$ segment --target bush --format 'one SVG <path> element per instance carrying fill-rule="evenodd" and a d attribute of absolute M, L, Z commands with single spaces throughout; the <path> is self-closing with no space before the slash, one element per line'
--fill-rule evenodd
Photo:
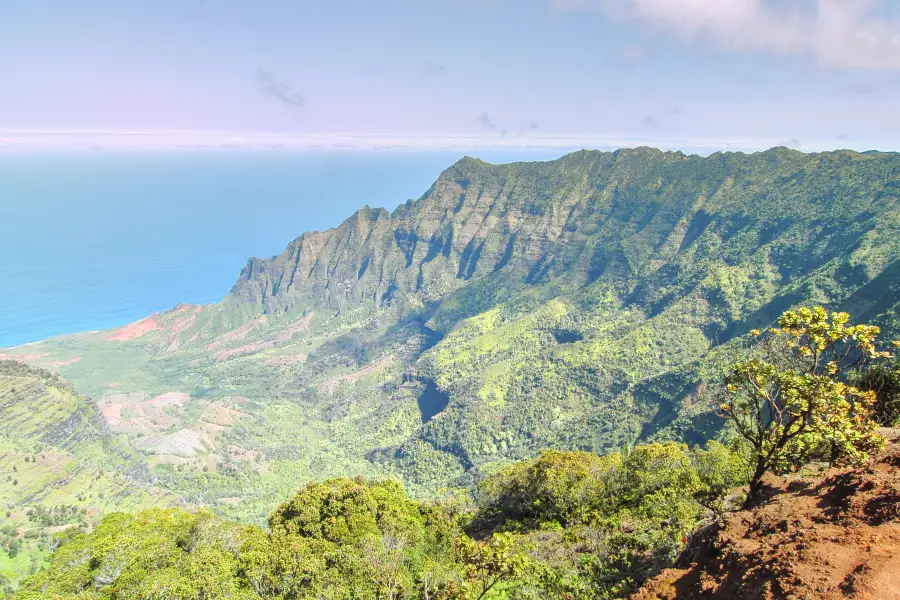
<path fill-rule="evenodd" d="M 856 381 L 856 385 L 863 390 L 873 392 L 877 395 L 873 408 L 873 417 L 880 424 L 887 427 L 900 427 L 900 361 L 895 360 L 892 364 L 877 364 L 862 373 Z"/>
<path fill-rule="evenodd" d="M 590 512 L 599 508 L 598 504 L 608 497 L 607 489 L 614 475 L 622 466 L 622 457 L 618 452 L 601 458 L 589 453 L 550 450 L 543 453 L 535 460 L 518 463 L 485 480 L 478 489 L 481 507 L 479 518 L 483 526 L 502 523 L 507 527 L 530 529 L 551 526 L 564 526 L 587 521 Z"/>
<path fill-rule="evenodd" d="M 735 447 L 716 444 L 694 450 L 677 443 L 655 443 L 602 457 L 582 452 L 546 451 L 535 459 L 510 466 L 481 483 L 475 507 L 452 494 L 440 503 L 411 500 L 399 482 L 341 478 L 310 483 L 270 514 L 270 530 L 227 522 L 206 511 L 192 512 L 181 509 L 152 509 L 135 515 L 109 514 L 93 532 L 65 531 L 47 569 L 26 580 L 15 600 L 56 599 L 127 600 L 154 598 L 305 599 L 309 598 L 418 600 L 424 598 L 451 600 L 566 597 L 595 600 L 626 596 L 650 576 L 671 565 L 691 530 L 741 477 L 740 454 Z M 36 519 L 70 512 L 60 507 L 33 515 Z M 469 521 L 468 536 L 459 524 Z"/>

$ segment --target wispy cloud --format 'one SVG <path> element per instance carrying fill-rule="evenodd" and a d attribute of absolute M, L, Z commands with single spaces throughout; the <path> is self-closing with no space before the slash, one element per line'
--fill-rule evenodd
<path fill-rule="evenodd" d="M 641 125 L 649 129 L 658 129 L 661 127 L 661 123 L 655 117 L 651 116 L 644 116 L 640 121 Z"/>
<path fill-rule="evenodd" d="M 519 136 L 521 136 L 527 131 L 535 131 L 539 129 L 537 122 L 533 120 L 529 122 L 522 125 L 519 131 Z"/>
<path fill-rule="evenodd" d="M 501 137 L 495 133 L 471 136 L 399 135 L 370 135 L 278 134 L 203 132 L 89 131 L 71 132 L 25 131 L 11 132 L 0 129 L 0 154 L 23 152 L 71 150 L 82 152 L 91 152 L 99 149 L 140 151 L 148 149 L 177 151 L 181 150 L 217 148 L 243 150 L 250 148 L 311 149 L 334 148 L 353 148 L 383 152 L 388 149 L 450 150 L 464 152 L 491 149 L 535 149 L 569 151 L 587 148 L 610 149 L 634 147 L 641 145 L 705 154 L 721 150 L 761 151 L 776 145 L 801 146 L 805 151 L 834 150 L 834 136 L 830 134 L 828 140 L 784 141 L 768 138 L 694 138 L 654 137 L 651 133 L 636 137 L 546 136 L 528 141 L 513 136 Z M 880 144 L 850 136 L 839 136 L 842 146 L 859 150 L 868 150 L 875 147 L 893 151 L 900 149 L 896 143 Z"/>
<path fill-rule="evenodd" d="M 898 91 L 898 82 L 891 80 L 883 80 L 874 81 L 859 81 L 838 86 L 836 90 L 840 93 L 856 96 L 866 96 L 870 97 L 885 96 L 895 96 Z"/>
<path fill-rule="evenodd" d="M 641 22 L 655 30 L 673 33 L 687 40 L 703 40 L 732 51 L 760 51 L 784 55 L 809 55 L 822 66 L 834 68 L 900 70 L 900 18 L 890 16 L 885 10 L 887 0 L 806 0 L 802 1 L 742 0 L 549 0 L 558 8 L 572 10 L 598 10 L 617 19 Z"/>
<path fill-rule="evenodd" d="M 294 92 L 292 85 L 289 81 L 280 78 L 272 72 L 264 69 L 258 69 L 255 79 L 256 85 L 260 92 L 281 102 L 291 108 L 301 108 L 305 106 L 306 100 L 301 94 Z"/>
<path fill-rule="evenodd" d="M 492 118 L 486 112 L 482 112 L 478 118 L 478 122 L 484 127 L 490 130 L 494 130 L 496 127 L 496 125 Z"/>
<path fill-rule="evenodd" d="M 631 44 L 620 48 L 614 53 L 616 58 L 631 63 L 637 62 L 645 58 L 651 54 L 651 50 L 647 45 Z"/>

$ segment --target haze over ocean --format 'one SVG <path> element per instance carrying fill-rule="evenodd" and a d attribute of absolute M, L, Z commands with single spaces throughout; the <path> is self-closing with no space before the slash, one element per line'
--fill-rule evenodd
<path fill-rule="evenodd" d="M 0 347 L 9 347 L 67 333 L 116 327 L 181 303 L 215 303 L 227 294 L 249 256 L 268 257 L 281 252 L 287 243 L 306 231 L 332 228 L 365 204 L 393 209 L 407 199 L 422 196 L 441 172 L 467 152 L 200 150 L 192 151 L 0 155 Z M 514 150 L 467 153 L 494 162 L 554 159 L 565 151 Z"/>

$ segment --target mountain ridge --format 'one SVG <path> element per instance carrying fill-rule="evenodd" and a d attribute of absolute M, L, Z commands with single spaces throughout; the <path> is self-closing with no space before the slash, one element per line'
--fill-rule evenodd
<path fill-rule="evenodd" d="M 130 443 L 113 434 L 97 403 L 81 395 L 64 379 L 45 370 L 10 360 L 0 360 L 0 503 L 3 507 L 2 530 L 0 536 L 0 565 L 0 595 L 5 580 L 15 581 L 29 573 L 50 550 L 52 537 L 59 532 L 95 524 L 108 511 L 177 504 L 176 497 L 138 476 L 144 465 L 135 455 Z"/>
<path fill-rule="evenodd" d="M 466 157 L 444 171 L 423 197 L 389 210 L 364 207 L 333 229 L 300 235 L 275 257 L 249 260 L 228 296 L 217 305 L 177 307 L 122 335 L 84 334 L 9 352 L 54 368 L 105 404 L 117 394 L 188 395 L 179 423 L 194 437 L 210 440 L 199 461 L 182 465 L 182 458 L 148 454 L 148 462 L 178 491 L 210 488 L 240 517 L 263 514 L 301 479 L 356 473 L 397 475 L 425 496 L 443 485 L 462 483 L 549 446 L 606 452 L 641 440 L 676 439 L 697 443 L 717 436 L 721 426 L 706 402 L 726 363 L 753 328 L 766 326 L 787 307 L 806 302 L 837 306 L 897 332 L 900 236 L 900 154 L 841 151 L 809 155 L 782 147 L 755 154 L 719 153 L 705 157 L 638 147 L 614 152 L 580 151 L 550 162 L 494 165 Z M 191 415 L 226 410 L 244 415 L 213 431 Z M 253 498 L 237 484 L 247 478 L 268 491 Z"/>
<path fill-rule="evenodd" d="M 265 302 L 268 311 L 281 309 L 278 296 L 291 291 L 298 274 L 307 279 L 324 271 L 325 279 L 309 291 L 321 295 L 326 303 L 339 303 L 347 297 L 348 289 L 338 289 L 342 283 L 350 286 L 350 295 L 356 298 L 371 297 L 378 305 L 388 298 L 391 284 L 402 285 L 404 293 L 421 292 L 428 263 L 452 252 L 455 278 L 466 280 L 492 274 L 516 257 L 525 259 L 533 283 L 546 273 L 534 263 L 547 255 L 541 247 L 528 252 L 527 241 L 510 221 L 509 207 L 496 204 L 509 199 L 503 195 L 515 172 L 525 164 L 536 168 L 561 166 L 563 171 L 580 159 L 593 159 L 588 167 L 616 167 L 631 160 L 653 157 L 671 162 L 709 164 L 756 156 L 795 161 L 802 158 L 820 161 L 825 158 L 891 156 L 883 153 L 865 155 L 852 152 L 821 153 L 809 155 L 783 148 L 776 148 L 759 154 L 717 153 L 707 157 L 640 148 L 609 153 L 582 151 L 545 163 L 512 163 L 508 165 L 492 165 L 476 159 L 464 158 L 443 172 L 431 189 L 418 200 L 401 205 L 391 213 L 383 209 L 362 208 L 337 227 L 321 232 L 308 232 L 290 243 L 285 252 L 269 259 L 251 259 L 231 291 L 245 301 Z M 406 268 L 417 266 L 417 279 L 398 277 L 399 269 L 389 274 L 389 281 L 380 280 L 357 291 L 358 283 L 376 263 L 372 261 L 401 258 L 390 254 L 401 254 Z M 567 214 L 563 227 L 546 228 L 544 238 L 557 239 L 565 233 L 564 228 L 576 214 Z M 489 179 L 474 196 L 468 190 L 472 176 L 484 176 L 490 170 Z M 337 246 L 338 254 L 329 265 L 322 265 L 320 253 Z M 478 209 L 485 192 L 496 192 L 486 211 L 479 213 Z M 486 262 L 494 268 L 479 268 L 479 260 L 487 249 L 491 260 Z M 533 203 L 523 208 L 535 212 L 528 216 L 544 216 L 541 207 Z M 693 223 L 695 229 L 686 232 L 690 237 L 703 234 L 699 223 Z M 373 236 L 378 237 L 379 247 L 364 248 Z M 497 242 L 491 238 L 493 228 L 502 237 Z M 562 203 L 563 212 L 580 208 Z M 387 233 L 394 235 L 393 245 L 385 238 Z M 459 200 L 450 213 L 451 200 Z M 356 255 L 364 249 L 369 251 L 364 257 Z M 294 268 L 286 279 L 292 259 Z M 478 216 L 483 217 L 479 224 L 472 221 Z M 340 271 L 338 265 L 351 259 Z M 527 248 L 524 254 L 520 249 L 524 242 Z M 428 274 L 439 279 L 442 273 Z"/>

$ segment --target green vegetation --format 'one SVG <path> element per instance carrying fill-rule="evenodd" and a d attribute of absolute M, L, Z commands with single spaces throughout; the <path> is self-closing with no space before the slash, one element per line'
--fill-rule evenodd
<path fill-rule="evenodd" d="M 337 478 L 310 482 L 270 514 L 267 528 L 225 520 L 208 509 L 152 509 L 130 515 L 119 512 L 106 516 L 89 532 L 84 508 L 35 506 L 27 513 L 31 522 L 55 529 L 47 547 L 55 549 L 47 567 L 29 576 L 11 596 L 15 600 L 237 599 L 343 599 L 492 600 L 560 597 L 603 600 L 630 596 L 646 580 L 671 565 L 701 524 L 718 518 L 740 498 L 740 487 L 748 483 L 751 499 L 765 471 L 795 467 L 814 456 L 862 461 L 880 442 L 869 410 L 881 390 L 864 392 L 841 379 L 854 369 L 854 381 L 882 382 L 883 368 L 870 362 L 891 355 L 876 348 L 877 326 L 849 325 L 849 315 L 818 308 L 786 311 L 766 334 L 752 332 L 760 342 L 746 351 L 748 358 L 734 363 L 724 378 L 729 403 L 720 407 L 738 434 L 726 445 L 715 441 L 693 448 L 673 441 L 639 445 L 601 456 L 585 452 L 545 450 L 538 457 L 501 468 L 483 478 L 472 490 L 455 490 L 428 501 L 411 499 L 398 481 Z M 18 556 L 22 545 L 18 526 L 0 528 L 0 543 L 11 560 Z M 26 367 L 6 367 L 53 381 L 53 377 Z"/>
<path fill-rule="evenodd" d="M 769 329 L 764 337 L 758 330 L 752 333 L 761 339 L 758 352 L 761 356 L 734 363 L 726 379 L 725 393 L 727 400 L 719 407 L 738 432 L 752 447 L 753 472 L 750 481 L 750 498 L 755 497 L 761 479 L 766 472 L 798 466 L 808 461 L 812 455 L 825 449 L 832 461 L 841 458 L 862 462 L 885 442 L 876 432 L 877 423 L 872 419 L 872 408 L 876 400 L 876 391 L 865 392 L 843 381 L 850 372 L 862 372 L 871 361 L 891 357 L 889 352 L 877 350 L 876 343 L 880 328 L 867 325 L 847 325 L 850 317 L 847 313 L 830 313 L 822 307 L 804 308 L 787 311 L 778 320 L 779 327 Z"/>
<path fill-rule="evenodd" d="M 115 599 L 323 598 L 450 599 L 578 597 L 619 598 L 672 561 L 699 520 L 712 514 L 698 498 L 709 499 L 746 480 L 738 472 L 719 467 L 741 456 L 715 442 L 706 450 L 689 451 L 685 446 L 670 443 L 648 445 L 602 457 L 585 453 L 553 451 L 493 474 L 480 486 L 475 502 L 454 494 L 432 503 L 409 499 L 399 482 L 341 478 L 308 484 L 269 516 L 269 530 L 222 520 L 210 512 L 157 508 L 134 515 L 110 514 L 91 532 L 68 531 L 60 535 L 49 568 L 26 580 L 15 600 L 44 598 Z"/>
<path fill-rule="evenodd" d="M 859 389 L 875 393 L 876 397 L 873 408 L 873 417 L 877 423 L 887 427 L 900 427 L 900 360 L 896 360 L 891 364 L 875 364 L 861 374 L 854 382 Z"/>
<path fill-rule="evenodd" d="M 141 463 L 127 440 L 107 435 L 97 407 L 88 399 L 78 395 L 70 384 L 52 373 L 17 362 L 0 360 L 0 508 L 0 580 L 13 588 L 22 577 L 38 570 L 49 555 L 57 532 L 69 530 L 85 530 L 99 521 L 103 514 L 117 510 L 135 510 L 155 505 L 174 503 L 175 499 L 146 481 L 138 481 L 132 470 Z"/>
<path fill-rule="evenodd" d="M 466 535 L 485 545 L 494 533 L 517 536 L 514 548 L 534 544 L 533 559 L 551 571 L 521 571 L 527 565 L 506 563 L 506 536 L 487 546 L 453 546 L 456 587 L 500 593 L 510 578 L 522 582 L 519 595 L 554 584 L 576 596 L 610 593 L 628 578 L 637 581 L 671 554 L 695 514 L 722 511 L 726 489 L 748 475 L 732 459 L 739 450 L 714 403 L 730 365 L 747 359 L 753 330 L 767 328 L 792 307 L 815 304 L 881 328 L 887 340 L 900 335 L 900 155 L 843 151 L 808 155 L 779 147 L 758 154 L 718 153 L 705 158 L 638 147 L 611 153 L 580 151 L 552 162 L 494 165 L 467 158 L 448 169 L 422 198 L 389 212 L 365 207 L 332 231 L 305 233 L 273 259 L 251 259 L 226 299 L 211 306 L 179 306 L 122 330 L 65 336 L 3 353 L 63 376 L 74 388 L 48 374 L 0 372 L 0 501 L 6 502 L 23 547 L 14 559 L 0 551 L 0 575 L 14 582 L 38 568 L 47 555 L 54 527 L 90 528 L 108 511 L 184 505 L 211 511 L 218 518 L 258 526 L 303 483 L 357 474 L 376 481 L 398 479 L 414 500 L 439 496 L 446 489 L 480 489 L 479 506 Z M 593 455 L 626 461 L 629 449 L 673 442 L 708 449 L 684 451 L 689 468 L 670 519 L 656 519 L 642 503 L 595 505 L 611 485 L 601 473 L 626 467 L 594 465 Z M 503 513 L 490 497 L 516 498 L 515 486 L 533 485 L 524 468 L 546 449 L 583 452 L 539 489 L 556 512 Z M 849 417 L 864 412 L 848 387 L 878 394 L 873 411 L 886 424 L 897 418 L 890 366 L 862 381 L 831 377 L 833 408 L 851 399 Z M 55 515 L 88 513 L 60 525 L 46 525 L 38 506 Z M 557 475 L 584 498 L 553 498 Z M 601 564 L 581 564 L 585 554 L 607 556 Z M 406 591 L 421 572 L 395 585 Z M 397 554 L 382 547 L 387 565 Z M 309 544 L 342 544 L 326 537 Z M 506 472 L 508 486 L 492 478 Z M 766 360 L 758 348 L 748 358 Z"/>

